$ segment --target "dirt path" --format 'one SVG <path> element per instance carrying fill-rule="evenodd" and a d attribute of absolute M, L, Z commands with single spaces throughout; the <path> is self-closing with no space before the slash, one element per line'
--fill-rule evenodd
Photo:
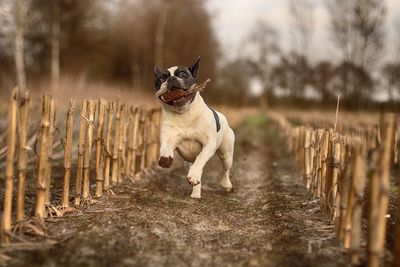
<path fill-rule="evenodd" d="M 92 212 L 68 217 L 50 225 L 50 229 L 53 234 L 66 233 L 66 239 L 51 248 L 31 251 L 11 253 L 14 259 L 8 263 L 12 266 L 108 266 L 346 266 L 346 261 L 318 209 L 318 205 L 311 201 L 301 183 L 299 175 L 291 164 L 282 142 L 273 129 L 260 117 L 250 119 L 236 130 L 237 138 L 233 176 L 234 192 L 229 194 L 223 192 L 215 178 L 219 176 L 220 164 L 216 158 L 208 165 L 204 174 L 202 200 L 190 200 L 190 187 L 187 182 L 182 168 L 167 172 L 162 172 L 144 181 L 139 185 L 121 187 L 119 195 L 92 206 Z M 94 212 L 98 207 L 104 205 L 108 209 L 103 212 Z"/>

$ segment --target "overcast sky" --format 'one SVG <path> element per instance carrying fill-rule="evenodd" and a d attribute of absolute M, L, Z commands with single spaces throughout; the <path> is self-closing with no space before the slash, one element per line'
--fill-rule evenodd
<path fill-rule="evenodd" d="M 213 16 L 213 23 L 218 37 L 222 46 L 224 55 L 230 58 L 236 57 L 240 46 L 257 20 L 266 20 L 269 24 L 275 28 L 279 35 L 280 45 L 287 51 L 290 47 L 291 40 L 287 0 L 208 0 L 207 7 Z M 323 0 L 313 0 L 314 6 L 314 23 L 315 21 L 312 49 L 316 57 L 315 60 L 328 59 L 332 59 L 337 57 L 336 53 L 329 36 L 329 17 Z M 393 54 L 395 51 L 393 44 L 395 41 L 395 36 L 399 37 L 400 34 L 395 34 L 396 29 L 395 25 L 400 23 L 400 0 L 386 0 L 387 6 L 386 30 L 388 35 L 387 43 L 389 47 L 387 54 Z"/>

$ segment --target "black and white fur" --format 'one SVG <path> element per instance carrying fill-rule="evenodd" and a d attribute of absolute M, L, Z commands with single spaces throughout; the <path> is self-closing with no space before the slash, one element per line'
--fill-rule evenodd
<path fill-rule="evenodd" d="M 179 66 L 171 67 L 166 70 L 161 70 L 155 67 L 155 80 L 156 98 L 161 104 L 162 109 L 161 132 L 160 137 L 161 141 L 159 165 L 164 168 L 169 168 L 172 164 L 175 150 L 186 161 L 192 163 L 187 174 L 187 179 L 193 187 L 191 198 L 201 198 L 201 181 L 203 169 L 206 163 L 217 153 L 223 164 L 223 173 L 220 180 L 221 186 L 227 191 L 232 191 L 232 185 L 230 179 L 230 171 L 233 161 L 234 144 L 235 136 L 233 131 L 230 127 L 225 116 L 222 113 L 214 111 L 207 106 L 201 96 L 198 92 L 170 103 L 164 102 L 162 95 L 169 90 L 173 90 L 179 88 L 186 90 L 192 85 L 197 82 L 197 71 L 199 66 L 200 56 L 195 63 L 188 67 L 183 67 Z"/>

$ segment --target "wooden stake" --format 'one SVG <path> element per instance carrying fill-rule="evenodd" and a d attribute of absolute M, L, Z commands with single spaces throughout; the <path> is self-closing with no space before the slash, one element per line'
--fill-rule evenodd
<path fill-rule="evenodd" d="M 349 184 L 349 188 L 346 207 L 346 212 L 344 218 L 344 226 L 343 245 L 346 249 L 350 248 L 350 244 L 351 236 L 353 229 L 353 211 L 355 199 L 355 194 L 353 185 L 354 183 L 354 177 L 359 176 L 361 176 L 356 172 L 360 172 L 359 168 L 357 168 L 358 155 L 353 150 L 352 153 L 352 159 L 351 163 L 352 173 Z"/>
<path fill-rule="evenodd" d="M 148 139 L 147 132 L 147 119 L 146 121 L 148 111 L 147 110 L 146 106 L 144 106 L 142 107 L 141 118 L 141 135 L 140 133 L 141 139 L 141 153 L 140 166 L 140 170 L 145 170 L 146 166 L 146 159 L 147 141 L 147 137 Z"/>
<path fill-rule="evenodd" d="M 156 141 L 155 148 L 155 155 L 154 162 L 157 162 L 159 157 L 160 145 L 160 139 L 161 121 L 161 115 L 162 117 L 161 109 L 159 108 L 157 109 L 156 118 L 156 138 L 155 143 Z"/>
<path fill-rule="evenodd" d="M 310 180 L 309 191 L 313 196 L 314 194 L 314 186 L 316 175 L 316 146 L 317 146 L 315 130 L 312 130 L 310 133 L 310 161 L 311 175 Z"/>
<path fill-rule="evenodd" d="M 122 103 L 121 108 L 120 129 L 120 134 L 118 148 L 118 174 L 117 179 L 118 183 L 122 183 L 124 176 L 126 158 L 125 157 L 126 136 L 126 105 Z"/>
<path fill-rule="evenodd" d="M 303 179 L 307 189 L 309 190 L 310 189 L 311 177 L 311 166 L 312 168 L 311 161 L 311 136 L 310 129 L 306 128 L 304 134 L 304 175 Z"/>
<path fill-rule="evenodd" d="M 381 260 L 384 254 L 384 250 L 386 226 L 386 216 L 388 208 L 389 193 L 389 179 L 391 167 L 391 161 L 392 145 L 394 134 L 394 114 L 386 114 L 383 119 L 381 131 L 382 135 L 381 141 L 382 141 L 376 161 L 375 169 L 371 177 L 370 196 L 368 223 L 368 266 L 374 267 L 376 266 L 380 266 Z"/>
<path fill-rule="evenodd" d="M 355 156 L 353 168 L 352 187 L 353 200 L 352 217 L 351 221 L 352 225 L 351 227 L 350 242 L 350 257 L 352 265 L 359 265 L 360 252 L 361 232 L 362 210 L 362 204 L 364 192 L 364 188 L 366 179 L 366 175 L 365 152 L 364 146 L 362 142 L 358 142 L 354 145 L 352 154 Z"/>
<path fill-rule="evenodd" d="M 153 120 L 154 110 L 149 110 L 149 111 L 146 117 L 146 143 L 146 162 L 145 166 L 147 170 L 148 169 L 151 167 L 153 155 L 152 153 L 153 151 L 154 131 L 154 122 Z"/>
<path fill-rule="evenodd" d="M 131 172 L 133 158 L 134 150 L 134 137 L 133 130 L 134 132 L 135 114 L 135 110 L 132 106 L 129 108 L 128 117 L 128 128 L 127 133 L 128 139 L 127 137 L 128 144 L 128 148 L 126 160 L 125 169 L 125 175 L 129 176 Z"/>
<path fill-rule="evenodd" d="M 338 203 L 337 204 L 338 186 L 338 181 L 340 176 L 341 170 L 341 163 L 340 159 L 341 151 L 340 137 L 336 136 L 337 137 L 333 140 L 332 149 L 332 157 L 331 166 L 332 170 L 330 182 L 330 192 L 328 192 L 329 198 L 328 197 L 329 209 L 330 218 L 333 222 L 337 216 L 337 212 L 338 210 L 336 206 Z"/>
<path fill-rule="evenodd" d="M 96 101 L 94 100 L 89 100 L 88 103 L 88 117 L 87 115 L 86 139 L 84 152 L 83 175 L 83 182 L 82 195 L 83 199 L 88 199 L 90 196 L 90 164 L 92 152 L 93 133 L 94 125 L 94 117 L 96 106 Z"/>
<path fill-rule="evenodd" d="M 43 98 L 42 115 L 40 137 L 40 144 L 38 166 L 37 191 L 37 196 L 35 210 L 35 216 L 41 219 L 45 217 L 45 204 L 46 196 L 45 192 L 46 188 L 46 175 L 47 161 L 48 145 L 48 141 L 50 133 L 50 116 L 51 104 L 52 100 L 50 95 L 44 95 Z"/>
<path fill-rule="evenodd" d="M 319 183 L 320 188 L 319 189 L 321 200 L 321 204 L 323 207 L 326 203 L 326 199 L 325 188 L 327 174 L 328 164 L 327 165 L 329 149 L 330 132 L 324 130 L 323 133 L 322 137 L 321 156 L 321 172 L 319 178 L 320 178 Z"/>
<path fill-rule="evenodd" d="M 79 134 L 78 149 L 77 166 L 77 170 L 75 184 L 75 193 L 74 202 L 75 206 L 79 206 L 81 202 L 82 186 L 83 168 L 83 164 L 85 144 L 86 123 L 86 117 L 88 101 L 87 100 L 83 100 L 82 102 L 81 100 L 81 111 L 80 115 Z"/>
<path fill-rule="evenodd" d="M 114 135 L 114 140 L 112 158 L 112 163 L 111 182 L 112 184 L 116 184 L 118 180 L 119 166 L 118 155 L 119 149 L 119 145 L 121 134 L 120 136 L 121 126 L 121 105 L 120 101 L 117 101 L 116 110 L 115 124 Z"/>
<path fill-rule="evenodd" d="M 16 221 L 19 222 L 25 220 L 25 181 L 26 177 L 27 155 L 27 147 L 26 143 L 29 108 L 30 98 L 29 93 L 30 92 L 26 91 L 24 97 L 21 99 L 19 117 L 19 140 L 18 163 L 18 182 L 17 187 L 16 210 Z"/>
<path fill-rule="evenodd" d="M 346 229 L 345 217 L 348 212 L 347 207 L 348 209 L 348 200 L 351 183 L 352 170 L 351 165 L 352 164 L 347 164 L 342 178 L 339 185 L 340 187 L 340 203 L 339 218 L 337 228 L 337 233 L 339 237 L 343 242 L 345 234 L 345 233 L 351 229 Z M 347 157 L 346 162 L 350 161 Z"/>
<path fill-rule="evenodd" d="M 133 174 L 137 174 L 139 171 L 139 167 L 140 169 L 138 162 L 140 162 L 140 149 L 139 145 L 140 127 L 141 109 L 138 107 L 136 107 L 135 110 L 134 126 L 133 131 L 133 150 L 134 152 L 132 156 L 132 165 L 131 170 Z"/>
<path fill-rule="evenodd" d="M 49 135 L 47 143 L 48 147 L 47 157 L 46 174 L 46 190 L 45 188 L 46 203 L 44 204 L 50 204 L 50 200 L 51 198 L 50 193 L 52 170 L 52 166 L 53 146 L 53 141 L 55 129 L 55 101 L 51 99 L 50 108 L 50 118 L 49 131 Z"/>
<path fill-rule="evenodd" d="M 17 88 L 15 88 L 12 93 L 9 108 L 8 124 L 7 137 L 7 155 L 6 159 L 5 180 L 4 202 L 4 206 L 2 218 L 2 228 L 1 239 L 2 243 L 9 243 L 9 239 L 8 232 L 10 231 L 12 222 L 11 214 L 12 212 L 12 204 L 13 184 L 14 168 L 13 163 L 14 159 L 16 138 L 17 118 Z"/>
<path fill-rule="evenodd" d="M 320 129 L 317 129 L 316 133 L 317 137 L 317 149 L 316 168 L 316 175 L 314 183 L 314 197 L 318 198 L 322 197 L 321 187 L 322 175 L 322 171 L 323 153 L 322 149 L 323 145 L 323 136 L 324 130 Z"/>
<path fill-rule="evenodd" d="M 346 156 L 347 154 L 347 150 L 345 142 L 343 137 L 342 135 L 339 142 L 340 144 L 340 161 L 339 159 L 340 165 L 340 177 L 338 177 L 337 182 L 337 190 L 335 198 L 335 209 L 334 213 L 335 223 L 335 228 L 336 236 L 339 237 L 341 230 L 341 224 L 342 216 L 343 214 L 341 205 L 342 201 L 342 185 L 344 177 L 346 177 L 346 169 L 348 165 Z"/>
<path fill-rule="evenodd" d="M 107 109 L 107 120 L 106 133 L 104 149 L 105 158 L 104 169 L 104 180 L 103 187 L 104 189 L 108 189 L 110 185 L 110 173 L 111 153 L 111 140 L 112 128 L 114 112 L 115 107 L 114 102 L 109 102 Z"/>
<path fill-rule="evenodd" d="M 104 99 L 100 99 L 98 103 L 98 121 L 96 135 L 97 136 L 96 143 L 96 156 L 95 160 L 96 178 L 96 187 L 95 196 L 97 197 L 101 197 L 103 189 L 104 173 L 101 165 L 102 161 L 101 159 L 102 155 L 104 155 L 102 146 L 103 140 L 103 131 L 105 110 L 106 102 Z"/>
<path fill-rule="evenodd" d="M 397 202 L 397 210 L 395 220 L 395 228 L 393 236 L 393 243 L 394 241 L 393 248 L 393 253 L 392 253 L 394 257 L 392 265 L 392 267 L 396 267 L 400 266 L 400 214 L 399 210 L 400 204 L 400 194 L 398 191 Z"/>
<path fill-rule="evenodd" d="M 69 190 L 70 186 L 71 164 L 71 155 L 73 135 L 73 115 L 74 111 L 75 103 L 72 99 L 70 102 L 69 108 L 67 112 L 66 129 L 65 143 L 64 156 L 64 168 L 63 189 L 62 196 L 61 205 L 64 209 L 69 207 Z"/>

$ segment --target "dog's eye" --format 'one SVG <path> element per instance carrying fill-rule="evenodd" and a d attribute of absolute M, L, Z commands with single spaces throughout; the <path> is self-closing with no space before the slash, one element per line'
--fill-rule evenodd
<path fill-rule="evenodd" d="M 187 73 L 185 72 L 180 72 L 179 75 L 180 78 L 187 78 Z"/>
<path fill-rule="evenodd" d="M 165 82 L 165 79 L 162 77 L 161 76 L 158 80 L 158 83 L 161 84 Z"/>

